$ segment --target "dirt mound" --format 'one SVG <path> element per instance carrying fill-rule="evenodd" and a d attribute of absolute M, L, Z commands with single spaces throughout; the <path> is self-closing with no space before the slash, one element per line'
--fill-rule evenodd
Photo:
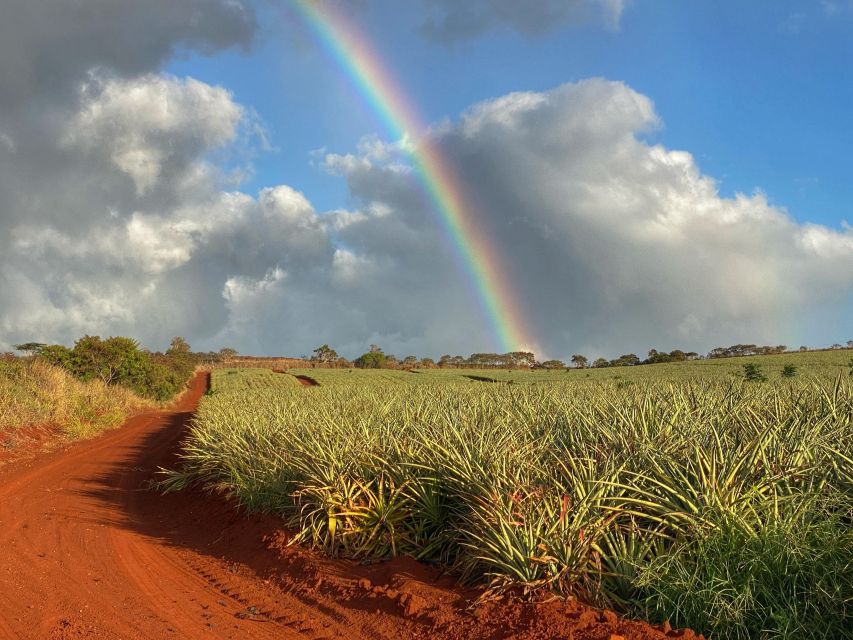
<path fill-rule="evenodd" d="M 193 490 L 162 496 L 147 487 L 158 467 L 173 465 L 180 438 L 207 381 L 199 376 L 174 411 L 144 414 L 129 421 L 125 427 L 104 436 L 34 460 L 12 463 L 0 470 L 0 638 L 135 638 L 254 638 L 379 640 L 445 638 L 451 640 L 494 639 L 659 640 L 665 638 L 696 638 L 695 634 L 620 620 L 612 613 L 593 610 L 574 602 L 494 602 L 471 608 L 478 592 L 462 589 L 432 569 L 406 558 L 370 565 L 325 558 L 307 549 L 289 546 L 279 518 L 246 515 L 221 499 Z"/>
<path fill-rule="evenodd" d="M 273 373 L 288 375 L 292 375 L 298 382 L 304 386 L 320 386 L 320 383 L 315 379 L 305 375 L 301 375 L 293 374 L 285 370 L 277 369 L 272 369 Z"/>
<path fill-rule="evenodd" d="M 476 381 L 480 382 L 491 383 L 495 383 L 499 382 L 497 379 L 485 376 L 463 374 L 463 377 Z"/>
<path fill-rule="evenodd" d="M 68 441 L 60 428 L 54 425 L 30 425 L 9 431 L 0 432 L 0 467 L 11 462 L 34 457 L 44 452 L 54 450 L 66 445 Z"/>

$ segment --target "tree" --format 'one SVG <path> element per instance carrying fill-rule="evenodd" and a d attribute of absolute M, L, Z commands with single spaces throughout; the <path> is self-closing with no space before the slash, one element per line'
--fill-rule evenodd
<path fill-rule="evenodd" d="M 181 378 L 187 378 L 192 373 L 199 361 L 199 360 L 191 351 L 189 343 L 183 337 L 177 336 L 171 340 L 170 345 L 165 354 L 165 360 L 158 362 L 171 369 Z"/>
<path fill-rule="evenodd" d="M 610 362 L 605 359 L 606 358 L 600 357 L 594 361 L 594 362 L 592 366 L 595 368 L 603 368 L 608 367 L 610 366 Z"/>
<path fill-rule="evenodd" d="M 99 379 L 106 384 L 124 383 L 131 387 L 137 382 L 137 378 L 142 377 L 149 358 L 139 350 L 139 346 L 133 339 L 121 337 L 113 337 L 103 340 L 98 336 L 87 335 L 77 341 L 71 353 L 70 364 L 73 374 L 84 380 Z"/>
<path fill-rule="evenodd" d="M 640 364 L 640 360 L 638 356 L 634 354 L 625 354 L 610 362 L 610 366 L 634 366 Z"/>
<path fill-rule="evenodd" d="M 650 349 L 648 353 L 647 359 L 642 364 L 653 364 L 671 362 L 673 359 L 673 357 L 665 352 L 660 352 L 656 349 Z"/>
<path fill-rule="evenodd" d="M 536 362 L 534 352 L 518 351 L 504 354 L 510 366 L 521 367 L 525 367 L 529 368 L 534 366 Z"/>
<path fill-rule="evenodd" d="M 19 351 L 33 355 L 39 355 L 42 350 L 47 346 L 45 343 L 33 342 L 26 342 L 28 343 L 17 344 L 13 345 L 13 348 L 18 351 Z"/>
<path fill-rule="evenodd" d="M 494 353 L 472 353 L 463 363 L 475 367 L 496 367 L 505 363 L 506 359 L 501 355 Z"/>
<path fill-rule="evenodd" d="M 327 344 L 324 344 L 313 350 L 313 356 L 310 360 L 323 364 L 328 364 L 336 361 L 339 357 L 336 351 Z"/>
<path fill-rule="evenodd" d="M 413 367 L 417 366 L 418 362 L 418 358 L 414 355 L 408 355 L 402 360 L 402 365 L 406 367 Z"/>
<path fill-rule="evenodd" d="M 189 345 L 183 339 L 175 338 L 166 354 L 153 354 L 141 348 L 137 342 L 130 338 L 118 336 L 103 340 L 98 336 L 86 335 L 75 342 L 74 348 L 70 349 L 62 345 L 47 345 L 39 349 L 38 356 L 48 363 L 63 368 L 79 379 L 86 380 L 99 380 L 109 385 L 121 385 L 143 396 L 160 400 L 166 400 L 172 397 L 179 391 L 199 360 L 189 349 Z"/>
<path fill-rule="evenodd" d="M 64 368 L 70 371 L 72 367 L 70 366 L 72 355 L 72 350 L 62 345 L 47 345 L 40 350 L 38 354 L 42 359 L 52 365 Z"/>
<path fill-rule="evenodd" d="M 170 355 L 187 354 L 191 352 L 189 343 L 182 337 L 176 336 L 170 341 L 170 346 L 167 350 L 166 355 Z"/>
<path fill-rule="evenodd" d="M 420 362 L 420 368 L 435 368 L 436 364 L 432 358 L 424 357 Z"/>
<path fill-rule="evenodd" d="M 472 353 L 464 363 L 474 367 L 493 367 L 508 366 L 510 362 L 509 356 L 507 355 L 494 353 Z"/>
<path fill-rule="evenodd" d="M 61 346 L 49 347 L 52 356 L 75 376 L 83 380 L 99 379 L 105 383 L 120 385 L 131 389 L 141 395 L 161 400 L 169 399 L 179 390 L 195 366 L 192 353 L 184 353 L 180 345 L 168 355 L 151 354 L 141 349 L 136 341 L 126 337 L 111 337 L 104 341 L 97 336 L 85 336 L 76 342 L 73 349 L 68 350 Z"/>
<path fill-rule="evenodd" d="M 582 369 L 588 367 L 588 359 L 584 356 L 579 354 L 575 354 L 571 356 L 571 361 L 577 369 Z"/>
<path fill-rule="evenodd" d="M 220 359 L 226 361 L 230 361 L 238 355 L 238 351 L 235 349 L 229 347 L 225 347 L 220 350 L 218 354 Z"/>
<path fill-rule="evenodd" d="M 382 348 L 375 344 L 371 344 L 369 348 L 369 353 L 383 353 L 383 349 Z"/>
<path fill-rule="evenodd" d="M 549 370 L 566 369 L 565 363 L 559 360 L 555 359 L 551 359 L 540 364 L 543 369 Z"/>
<path fill-rule="evenodd" d="M 799 349 L 800 352 L 804 352 L 808 351 L 808 347 L 804 345 L 802 346 L 800 346 Z"/>
<path fill-rule="evenodd" d="M 387 357 L 380 351 L 370 351 L 359 356 L 354 362 L 355 366 L 359 368 L 383 368 L 386 364 Z"/>

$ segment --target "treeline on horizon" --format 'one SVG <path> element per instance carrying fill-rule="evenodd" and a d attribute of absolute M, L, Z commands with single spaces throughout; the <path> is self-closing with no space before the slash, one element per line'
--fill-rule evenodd
<path fill-rule="evenodd" d="M 142 348 L 138 342 L 131 338 L 119 336 L 102 339 L 98 336 L 86 335 L 75 342 L 72 348 L 63 345 L 32 342 L 14 345 L 15 349 L 43 362 L 63 369 L 81 381 L 98 380 L 107 385 L 118 385 L 131 390 L 139 396 L 159 401 L 169 400 L 183 389 L 196 367 L 221 362 L 235 356 L 237 352 L 229 347 L 218 352 L 198 353 L 192 351 L 188 342 L 183 337 L 174 337 L 165 352 L 155 352 Z"/>
<path fill-rule="evenodd" d="M 119 385 L 131 390 L 141 397 L 162 401 L 168 400 L 182 390 L 196 367 L 239 366 L 244 361 L 260 364 L 277 358 L 259 358 L 239 355 L 236 349 L 226 347 L 214 352 L 193 352 L 184 337 L 174 337 L 165 352 L 156 352 L 143 348 L 135 339 L 119 336 L 106 338 L 86 335 L 75 342 L 73 347 L 35 342 L 13 345 L 16 350 L 65 370 L 82 381 L 97 379 L 108 385 Z M 592 361 L 584 355 L 574 353 L 569 364 L 557 359 L 538 361 L 533 352 L 519 351 L 504 353 L 473 353 L 468 357 L 445 354 L 436 360 L 409 355 L 401 359 L 386 353 L 377 345 L 371 345 L 368 351 L 353 360 L 342 357 L 326 343 L 314 350 L 312 356 L 289 360 L 294 364 L 302 362 L 315 367 L 350 368 L 426 369 L 438 368 L 558 370 L 631 366 L 722 358 L 790 353 L 785 345 L 765 346 L 742 344 L 714 348 L 705 355 L 677 349 L 668 352 L 651 349 L 644 360 L 631 352 L 610 360 L 600 357 Z M 836 343 L 830 349 L 853 349 L 853 339 L 844 344 Z M 798 352 L 822 350 L 800 346 Z M 5 354 L 5 359 L 14 359 L 13 354 Z"/>
<path fill-rule="evenodd" d="M 340 356 L 327 343 L 313 350 L 313 355 L 306 359 L 316 366 L 344 368 L 453 368 L 538 369 L 555 370 L 571 368 L 564 361 L 556 359 L 538 361 L 533 352 L 521 351 L 503 353 L 475 353 L 466 358 L 460 355 L 443 355 L 437 360 L 410 355 L 400 359 L 391 354 L 385 354 L 382 348 L 377 345 L 371 345 L 368 351 L 352 361 Z M 600 357 L 591 362 L 587 357 L 581 354 L 574 354 L 570 360 L 572 367 L 577 369 L 644 365 L 710 359 L 791 353 L 786 345 L 762 346 L 751 344 L 738 344 L 727 347 L 716 347 L 704 355 L 691 351 L 676 349 L 668 352 L 651 349 L 644 360 L 632 352 L 611 360 Z M 837 342 L 828 349 L 853 349 L 853 340 L 848 340 L 845 346 Z M 820 351 L 824 349 L 811 349 L 802 345 L 796 352 Z"/>

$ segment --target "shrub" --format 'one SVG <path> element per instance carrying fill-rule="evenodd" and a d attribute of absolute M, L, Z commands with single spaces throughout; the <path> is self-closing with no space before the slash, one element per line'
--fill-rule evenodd
<path fill-rule="evenodd" d="M 37 352 L 37 355 L 49 364 L 71 370 L 72 351 L 66 347 L 61 345 L 47 345 Z"/>
<path fill-rule="evenodd" d="M 782 370 L 782 377 L 787 378 L 792 378 L 796 376 L 797 371 L 797 367 L 792 364 L 785 364 Z"/>
<path fill-rule="evenodd" d="M 87 335 L 77 341 L 70 353 L 70 359 L 67 366 L 74 375 L 83 380 L 99 379 L 105 384 L 118 384 L 132 389 L 144 395 L 151 362 L 147 354 L 141 351 L 137 342 L 127 337 L 112 337 L 102 341 L 100 337 Z"/>
<path fill-rule="evenodd" d="M 383 368 L 387 362 L 387 356 L 380 351 L 371 351 L 362 355 L 354 361 L 355 366 L 359 368 Z"/>
<path fill-rule="evenodd" d="M 748 381 L 761 382 L 766 380 L 766 377 L 762 372 L 761 368 L 758 364 L 752 363 L 743 364 L 744 378 Z"/>
<path fill-rule="evenodd" d="M 199 358 L 182 338 L 174 338 L 166 354 L 152 354 L 141 349 L 135 340 L 125 337 L 113 337 L 103 340 L 98 336 L 87 335 L 77 341 L 72 349 L 59 345 L 40 346 L 36 353 L 43 361 L 66 370 L 82 381 L 98 380 L 106 385 L 120 385 L 144 397 L 164 402 L 178 393 L 197 365 Z"/>

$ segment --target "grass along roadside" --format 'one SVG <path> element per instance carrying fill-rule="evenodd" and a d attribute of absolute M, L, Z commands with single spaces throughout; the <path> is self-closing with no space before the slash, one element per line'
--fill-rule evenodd
<path fill-rule="evenodd" d="M 130 415 L 143 409 L 167 406 L 184 392 L 193 373 L 202 366 L 210 366 L 222 360 L 223 354 L 192 352 L 188 343 L 181 337 L 174 337 L 164 354 L 148 351 L 132 338 L 115 336 L 104 339 L 86 334 L 71 347 L 33 342 L 16 345 L 16 349 L 31 356 L 22 359 L 7 355 L 0 357 L 0 434 L 5 433 L 3 444 L 7 450 L 45 438 L 53 442 L 56 430 L 69 439 L 85 438 L 120 424 Z"/>
<path fill-rule="evenodd" d="M 16 432 L 25 427 L 47 425 L 58 428 L 66 438 L 75 439 L 90 437 L 104 430 L 118 426 L 130 415 L 143 409 L 156 407 L 157 403 L 139 397 L 124 388 L 106 385 L 96 380 L 84 382 L 78 380 L 64 370 L 38 361 L 5 360 L 0 362 L 0 434 L 6 447 L 11 449 L 17 443 Z"/>
<path fill-rule="evenodd" d="M 853 599 L 853 532 L 853 385 L 848 375 L 832 379 L 809 375 L 758 384 L 720 375 L 674 382 L 665 379 L 588 381 L 563 378 L 538 384 L 483 384 L 467 379 L 394 372 L 393 381 L 377 372 L 312 371 L 323 386 L 307 389 L 282 381 L 272 387 L 256 384 L 272 374 L 213 372 L 214 395 L 203 400 L 183 454 L 183 467 L 168 475 L 164 486 L 175 489 L 194 481 L 234 497 L 249 508 L 282 514 L 301 540 L 336 556 L 375 557 L 404 554 L 448 568 L 464 580 L 484 582 L 492 588 L 546 589 L 727 638 L 850 638 L 850 604 Z"/>

